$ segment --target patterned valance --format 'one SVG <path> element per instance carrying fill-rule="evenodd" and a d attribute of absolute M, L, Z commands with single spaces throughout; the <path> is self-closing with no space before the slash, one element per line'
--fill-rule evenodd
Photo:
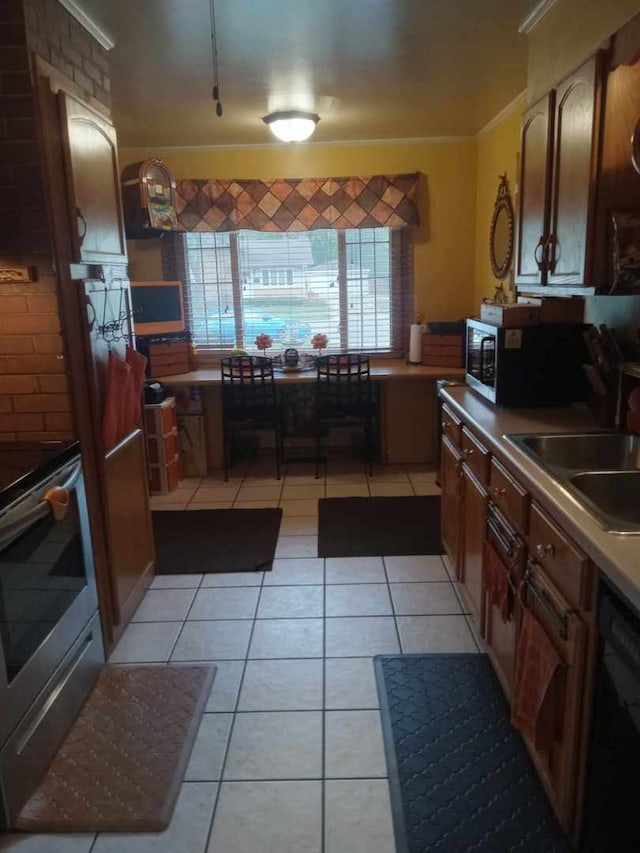
<path fill-rule="evenodd" d="M 181 231 L 224 231 L 247 230 L 277 232 L 359 228 L 415 226 L 419 224 L 417 204 L 418 173 L 397 175 L 381 175 L 368 177 L 277 179 L 269 181 L 249 180 L 178 180 L 176 187 L 176 207 Z"/>

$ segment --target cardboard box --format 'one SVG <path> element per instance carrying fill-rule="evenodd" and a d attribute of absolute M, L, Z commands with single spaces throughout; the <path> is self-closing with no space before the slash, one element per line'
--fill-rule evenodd
<path fill-rule="evenodd" d="M 504 327 L 511 328 L 515 328 L 528 325 L 536 325 L 541 322 L 540 315 L 540 307 L 535 305 L 525 304 L 508 305 L 506 304 L 493 304 L 483 303 L 481 306 L 480 319 L 485 322 Z"/>
<path fill-rule="evenodd" d="M 545 323 L 571 323 L 580 324 L 584 321 L 585 299 L 579 296 L 565 297 L 528 297 L 524 296 L 517 299 L 518 305 L 539 306 L 540 314 L 540 322 Z"/>

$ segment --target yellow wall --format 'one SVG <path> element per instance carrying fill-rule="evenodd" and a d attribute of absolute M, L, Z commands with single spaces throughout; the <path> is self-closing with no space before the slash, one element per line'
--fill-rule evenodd
<path fill-rule="evenodd" d="M 388 173 L 421 172 L 421 183 L 419 201 L 421 224 L 415 235 L 415 306 L 428 320 L 457 319 L 468 315 L 473 308 L 476 159 L 475 139 L 462 139 L 446 142 L 387 144 L 274 146 L 256 149 L 167 150 L 157 149 L 121 149 L 120 166 L 150 157 L 158 157 L 168 164 L 177 178 L 253 178 L 342 176 Z M 161 271 L 158 260 L 157 240 L 148 246 L 133 240 L 129 245 L 132 278 L 156 278 Z"/>
<path fill-rule="evenodd" d="M 499 175 L 506 171 L 515 211 L 518 154 L 520 146 L 520 131 L 521 113 L 524 107 L 521 100 L 512 107 L 507 115 L 489 131 L 478 138 L 477 151 L 475 266 L 474 310 L 477 311 L 482 298 L 493 295 L 497 282 L 493 274 L 489 259 L 489 232 L 499 181 Z"/>
<path fill-rule="evenodd" d="M 640 0 L 559 0 L 545 15 L 528 37 L 528 84 L 530 103 L 534 102 L 598 49 L 599 45 L 632 17 L 640 12 Z"/>

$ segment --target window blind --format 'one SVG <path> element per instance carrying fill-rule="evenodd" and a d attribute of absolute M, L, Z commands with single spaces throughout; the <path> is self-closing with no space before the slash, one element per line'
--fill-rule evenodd
<path fill-rule="evenodd" d="M 412 286 L 411 241 L 406 229 L 381 228 L 278 233 L 243 231 L 229 233 L 197 232 L 171 235 L 165 238 L 165 273 L 183 280 L 188 324 L 196 347 L 206 350 L 227 350 L 239 348 L 255 353 L 257 335 L 268 334 L 273 342 L 272 353 L 291 347 L 310 348 L 312 335 L 323 332 L 328 338 L 328 351 L 404 352 L 413 303 Z"/>

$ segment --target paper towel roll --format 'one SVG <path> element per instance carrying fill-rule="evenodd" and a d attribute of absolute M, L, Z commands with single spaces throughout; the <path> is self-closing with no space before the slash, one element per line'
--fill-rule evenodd
<path fill-rule="evenodd" d="M 412 324 L 410 328 L 409 362 L 414 363 L 421 363 L 422 359 L 422 336 L 426 331 L 426 326 L 423 324 Z"/>

